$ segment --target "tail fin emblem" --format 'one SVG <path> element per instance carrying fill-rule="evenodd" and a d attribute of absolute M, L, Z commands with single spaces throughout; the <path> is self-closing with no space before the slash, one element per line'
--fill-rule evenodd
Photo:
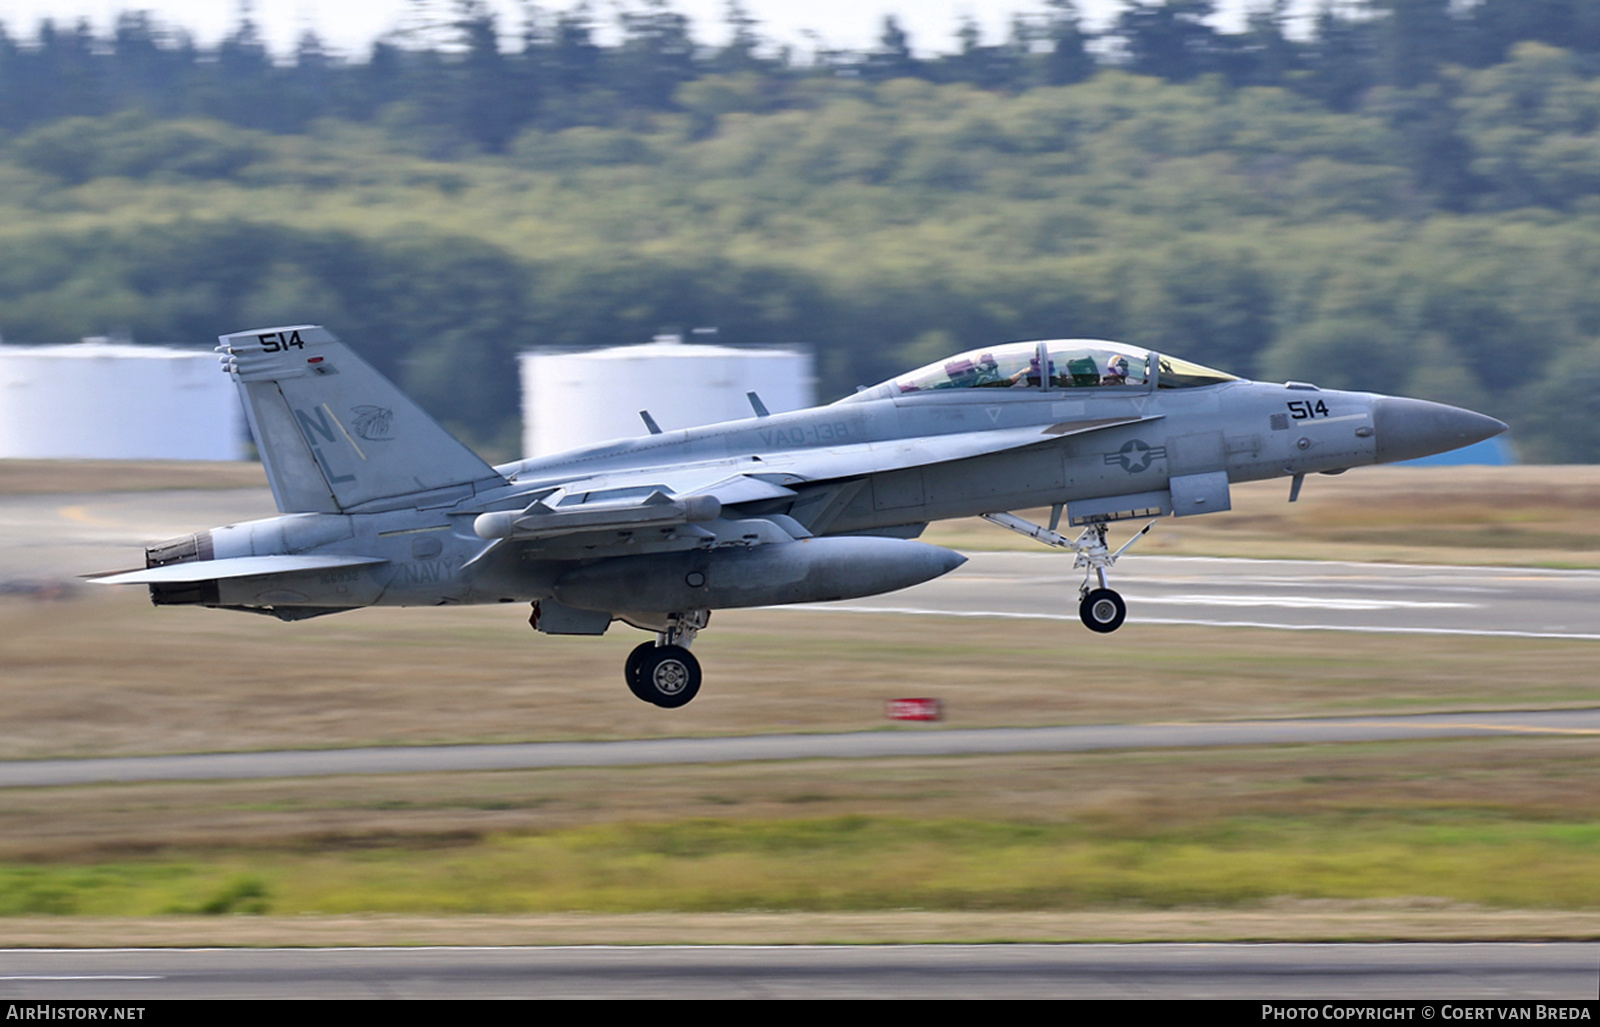
<path fill-rule="evenodd" d="M 353 408 L 356 415 L 353 425 L 354 432 L 361 438 L 372 441 L 391 441 L 390 432 L 392 425 L 393 413 L 392 409 L 373 405 L 360 405 Z"/>

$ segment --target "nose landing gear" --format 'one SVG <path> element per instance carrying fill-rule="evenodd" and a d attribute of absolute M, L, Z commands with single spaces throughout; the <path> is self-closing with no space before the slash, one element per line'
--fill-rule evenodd
<path fill-rule="evenodd" d="M 1075 553 L 1074 568 L 1085 568 L 1085 579 L 1080 589 L 1080 619 L 1085 626 L 1098 633 L 1111 633 L 1123 625 L 1126 615 L 1126 604 L 1120 595 L 1108 586 L 1107 570 L 1136 542 L 1151 530 L 1155 522 L 1151 521 L 1115 552 L 1108 550 L 1106 523 L 1090 523 L 1074 541 L 1053 530 L 1059 522 L 1061 506 L 1053 508 L 1050 528 L 1041 527 L 1009 513 L 994 513 L 982 515 L 987 520 L 1056 548 L 1069 549 Z"/>

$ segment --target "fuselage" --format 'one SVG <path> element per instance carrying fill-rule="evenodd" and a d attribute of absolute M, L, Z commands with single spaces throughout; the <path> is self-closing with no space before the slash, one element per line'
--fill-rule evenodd
<path fill-rule="evenodd" d="M 955 461 L 876 472 L 829 533 L 849 533 L 1163 488 L 1170 476 L 1225 471 L 1232 482 L 1341 469 L 1378 462 L 1373 394 L 1241 381 L 1155 393 L 1129 388 L 1085 389 L 1070 392 L 957 390 L 878 398 L 850 398 L 827 406 L 608 443 L 498 468 L 531 491 L 572 479 L 629 471 L 653 465 L 724 462 L 731 468 L 777 474 L 806 465 L 806 454 L 859 443 L 911 447 L 919 440 L 946 435 L 1113 420 L 1153 419 Z"/>
<path fill-rule="evenodd" d="M 280 556 L 327 557 L 317 569 L 254 572 L 260 561 L 222 565 L 214 581 L 189 573 L 151 588 L 156 602 L 195 603 L 297 616 L 361 606 L 543 601 L 604 614 L 637 597 L 637 611 L 764 604 L 889 591 L 949 570 L 960 556 L 909 543 L 929 521 L 1051 506 L 1073 526 L 1170 513 L 1183 516 L 1229 509 L 1231 483 L 1344 469 L 1453 449 L 1504 430 L 1494 419 L 1440 404 L 1311 386 L 1254 382 L 1134 347 L 1095 339 L 1006 343 L 950 357 L 826 406 L 619 440 L 489 469 L 414 409 L 406 424 L 366 426 L 363 449 L 324 404 L 262 428 L 281 468 L 274 494 L 326 508 L 328 489 L 346 497 L 326 512 L 299 513 L 223 527 L 151 548 L 148 564 Z M 295 361 L 304 350 L 314 383 L 328 357 L 370 380 L 358 398 L 327 393 L 359 413 L 408 402 L 347 353 L 309 328 L 224 338 L 242 381 L 307 374 Z M 433 474 L 423 451 L 408 459 L 400 434 L 429 438 L 430 451 L 457 464 L 455 476 Z M 877 541 L 827 543 L 849 535 Z M 258 420 L 276 409 L 263 400 Z"/>
<path fill-rule="evenodd" d="M 425 510 L 405 502 L 394 509 L 352 514 L 295 514 L 216 529 L 210 535 L 215 557 L 353 551 L 384 558 L 381 567 L 344 569 L 303 577 L 265 596 L 280 605 L 347 606 L 498 602 L 547 598 L 571 561 L 585 557 L 569 547 L 519 560 L 509 571 L 503 564 L 472 564 L 490 543 L 473 532 L 473 519 L 486 510 L 519 510 L 529 495 L 581 478 L 602 489 L 610 476 L 637 478 L 641 469 L 698 465 L 772 477 L 804 475 L 820 455 L 847 447 L 882 447 L 890 464 L 900 449 L 911 462 L 917 445 L 938 437 L 1112 421 L 1131 422 L 965 458 L 871 472 L 818 535 L 887 534 L 911 537 L 929 521 L 1082 501 L 1160 493 L 1174 477 L 1223 473 L 1229 483 L 1350 468 L 1446 445 L 1477 424 L 1446 430 L 1440 439 L 1384 438 L 1381 404 L 1417 404 L 1371 394 L 1237 380 L 1184 389 L 968 390 L 854 397 L 826 406 L 599 444 L 561 455 L 500 466 L 510 486 Z M 255 583 L 219 583 L 218 605 L 259 604 L 264 596 Z M 616 554 L 596 549 L 594 559 Z"/>

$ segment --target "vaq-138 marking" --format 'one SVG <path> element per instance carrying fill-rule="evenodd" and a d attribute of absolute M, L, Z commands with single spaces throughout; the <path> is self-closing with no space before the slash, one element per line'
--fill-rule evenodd
<path fill-rule="evenodd" d="M 770 415 L 752 393 L 752 418 L 663 433 L 645 412 L 648 435 L 495 467 L 488 466 L 323 327 L 305 325 L 223 335 L 218 351 L 241 393 L 280 516 L 217 528 L 150 546 L 145 569 L 99 576 L 103 583 L 146 585 L 156 605 L 195 604 L 298 620 L 360 607 L 532 602 L 532 626 L 547 634 L 600 635 L 616 620 L 655 634 L 627 658 L 624 679 L 638 698 L 671 709 L 692 700 L 702 675 L 689 647 L 716 609 L 827 601 L 892 592 L 950 572 L 965 562 L 960 553 L 914 540 L 932 519 L 978 516 L 1073 554 L 1086 575 L 1078 597 L 1082 622 L 1094 632 L 1114 632 L 1125 620 L 1125 603 L 1107 582 L 1116 560 L 1161 517 L 1226 512 L 1233 483 L 1288 475 L 1294 502 L 1305 476 L 1446 451 L 1497 435 L 1506 425 L 1487 416 L 1433 402 L 1251 381 L 1130 345 L 1079 339 L 1005 343 L 960 354 L 818 408 Z M 1150 521 L 1117 549 L 1110 546 L 1107 524 L 1131 518 Z M 1049 524 L 1033 525 L 1010 510 L 1049 507 Z"/>

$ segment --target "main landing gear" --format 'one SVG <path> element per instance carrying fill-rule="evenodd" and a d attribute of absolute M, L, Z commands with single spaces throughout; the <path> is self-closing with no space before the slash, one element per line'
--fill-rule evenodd
<path fill-rule="evenodd" d="M 691 701 L 698 692 L 702 678 L 699 662 L 688 649 L 694 637 L 709 622 L 709 611 L 701 610 L 670 616 L 666 630 L 660 631 L 655 641 L 641 644 L 630 653 L 625 664 L 624 677 L 631 692 L 639 699 L 664 708 L 679 708 Z"/>
<path fill-rule="evenodd" d="M 1115 552 L 1108 550 L 1106 524 L 1102 522 L 1089 524 L 1074 541 L 1054 531 L 1059 522 L 1062 509 L 1059 505 L 1053 508 L 1050 528 L 1040 527 L 1010 513 L 984 514 L 985 519 L 1054 547 L 1072 550 L 1075 554 L 1074 568 L 1085 568 L 1085 579 L 1079 591 L 1080 599 L 1079 613 L 1082 623 L 1091 630 L 1100 633 L 1111 633 L 1123 624 L 1126 616 L 1126 604 L 1117 592 L 1108 587 L 1107 570 L 1136 542 L 1151 530 L 1155 522 L 1151 522 Z"/>

